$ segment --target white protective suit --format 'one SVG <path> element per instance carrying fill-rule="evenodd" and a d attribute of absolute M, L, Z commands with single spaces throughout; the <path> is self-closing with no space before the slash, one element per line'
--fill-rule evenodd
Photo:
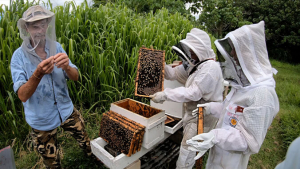
<path fill-rule="evenodd" d="M 196 135 L 197 135 L 197 118 L 192 116 L 192 111 L 196 108 L 198 103 L 215 102 L 222 102 L 223 82 L 222 73 L 219 64 L 215 60 L 215 55 L 211 47 L 211 42 L 207 33 L 197 28 L 193 28 L 190 33 L 187 34 L 186 39 L 180 41 L 181 45 L 185 47 L 185 53 L 189 54 L 189 49 L 193 50 L 199 59 L 200 62 L 207 60 L 199 65 L 194 73 L 188 76 L 187 72 L 182 65 L 173 68 L 167 64 L 165 67 L 165 78 L 169 80 L 177 80 L 186 86 L 173 89 L 166 88 L 164 91 L 168 101 L 180 102 L 184 102 L 184 112 L 183 122 L 184 134 L 180 149 L 180 154 L 177 163 L 177 168 L 192 168 L 195 162 L 193 158 L 196 156 L 195 152 L 189 151 L 187 147 L 186 141 Z M 207 131 L 212 129 L 216 124 L 217 119 L 212 116 L 205 118 L 205 130 Z"/>
<path fill-rule="evenodd" d="M 238 29 L 227 34 L 225 38 L 220 40 L 215 41 L 217 48 L 225 59 L 225 68 L 228 63 L 232 67 L 231 72 L 239 70 L 233 66 L 234 64 L 230 63 L 230 55 L 221 44 L 223 40 L 230 39 L 235 49 L 238 60 L 244 76 L 246 80 L 237 79 L 231 82 L 232 89 L 225 99 L 223 103 L 210 103 L 211 114 L 219 118 L 216 128 L 211 131 L 215 135 L 213 142 L 215 144 L 210 150 L 209 156 L 207 161 L 206 168 L 211 169 L 246 169 L 251 154 L 258 153 L 266 135 L 268 129 L 279 110 L 279 103 L 275 88 L 275 83 L 272 72 L 273 70 L 269 61 L 268 56 L 265 39 L 264 26 L 263 20 L 257 24 L 246 25 Z M 236 78 L 238 73 L 234 72 L 232 78 Z M 227 75 L 223 73 L 225 81 Z M 242 82 L 248 80 L 248 84 Z"/>

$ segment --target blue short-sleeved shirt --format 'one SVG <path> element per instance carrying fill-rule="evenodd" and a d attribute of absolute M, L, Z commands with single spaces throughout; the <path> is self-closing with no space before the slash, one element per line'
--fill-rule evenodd
<path fill-rule="evenodd" d="M 65 79 L 68 79 L 67 75 L 64 70 L 55 66 L 52 73 L 44 75 L 41 80 L 36 90 L 33 94 L 27 101 L 23 103 L 25 114 L 25 118 L 28 124 L 33 128 L 38 130 L 47 131 L 54 129 L 57 127 L 69 117 L 73 111 L 73 104 L 69 96 L 67 84 Z M 14 52 L 10 63 L 11 69 L 12 79 L 14 84 L 13 88 L 16 93 L 20 87 L 27 82 L 32 75 L 35 70 L 36 70 L 37 66 L 42 60 L 38 57 L 23 51 L 22 46 Z M 57 53 L 66 53 L 58 42 L 56 42 L 56 47 Z M 45 50 L 47 54 L 47 58 L 49 58 L 49 51 L 46 44 Z M 69 61 L 69 65 L 74 68 L 78 69 L 76 66 Z"/>

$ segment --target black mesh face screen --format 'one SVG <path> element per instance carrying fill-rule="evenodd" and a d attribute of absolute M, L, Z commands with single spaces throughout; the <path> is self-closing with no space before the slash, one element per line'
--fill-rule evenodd
<path fill-rule="evenodd" d="M 225 59 L 219 51 L 220 50 L 217 50 L 216 59 L 218 62 L 225 62 Z"/>
<path fill-rule="evenodd" d="M 183 56 L 183 54 L 187 56 L 188 56 L 184 51 L 180 43 L 176 44 L 178 45 L 172 46 L 177 48 L 173 48 L 172 52 L 176 54 L 182 61 L 182 63 L 185 69 L 187 68 L 189 63 L 188 63 L 187 59 Z"/>
<path fill-rule="evenodd" d="M 218 44 L 220 44 L 217 51 L 217 60 L 219 63 L 221 67 L 223 75 L 223 78 L 226 80 L 231 81 L 244 87 L 250 85 L 250 83 L 244 73 L 239 63 L 238 58 L 236 54 L 235 49 L 230 38 L 226 38 L 228 39 L 220 40 L 219 39 Z"/>
<path fill-rule="evenodd" d="M 180 43 L 179 43 L 176 45 L 174 46 L 176 47 L 182 52 L 177 51 L 179 50 L 173 50 L 175 49 L 171 50 L 178 55 L 182 61 L 188 61 L 186 59 L 182 54 L 182 53 L 186 55 L 187 56 L 188 56 L 183 49 Z"/>

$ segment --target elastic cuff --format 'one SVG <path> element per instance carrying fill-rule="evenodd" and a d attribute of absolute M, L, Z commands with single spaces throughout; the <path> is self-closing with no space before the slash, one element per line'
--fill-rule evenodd
<path fill-rule="evenodd" d="M 213 133 L 214 137 L 212 141 L 214 143 L 212 144 L 217 144 L 218 142 L 217 137 L 218 131 L 215 129 L 214 129 L 209 132 Z"/>

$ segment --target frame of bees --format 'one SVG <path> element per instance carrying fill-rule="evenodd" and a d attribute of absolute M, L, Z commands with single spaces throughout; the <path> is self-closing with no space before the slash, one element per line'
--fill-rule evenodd
<path fill-rule="evenodd" d="M 145 131 L 145 126 L 144 126 L 125 117 L 119 114 L 112 111 L 103 114 L 101 122 L 100 133 L 99 131 L 99 136 L 107 142 L 109 147 L 116 152 L 121 152 L 125 154 L 129 157 L 137 152 L 141 150 L 143 138 Z"/>
<path fill-rule="evenodd" d="M 165 51 L 161 50 L 149 49 L 150 48 L 141 47 L 139 51 L 139 57 L 138 61 L 137 74 L 135 84 L 135 96 L 148 97 L 153 94 L 160 91 L 163 91 L 164 87 L 163 85 L 164 81 L 164 71 L 165 55 Z"/>
<path fill-rule="evenodd" d="M 115 102 L 111 104 L 110 110 L 122 115 L 144 126 L 145 126 L 145 131 L 144 138 L 142 144 L 143 147 L 147 149 L 150 148 L 158 142 L 164 137 L 164 133 L 165 121 L 167 117 L 165 114 L 164 110 L 158 109 L 156 108 L 129 98 Z"/>

